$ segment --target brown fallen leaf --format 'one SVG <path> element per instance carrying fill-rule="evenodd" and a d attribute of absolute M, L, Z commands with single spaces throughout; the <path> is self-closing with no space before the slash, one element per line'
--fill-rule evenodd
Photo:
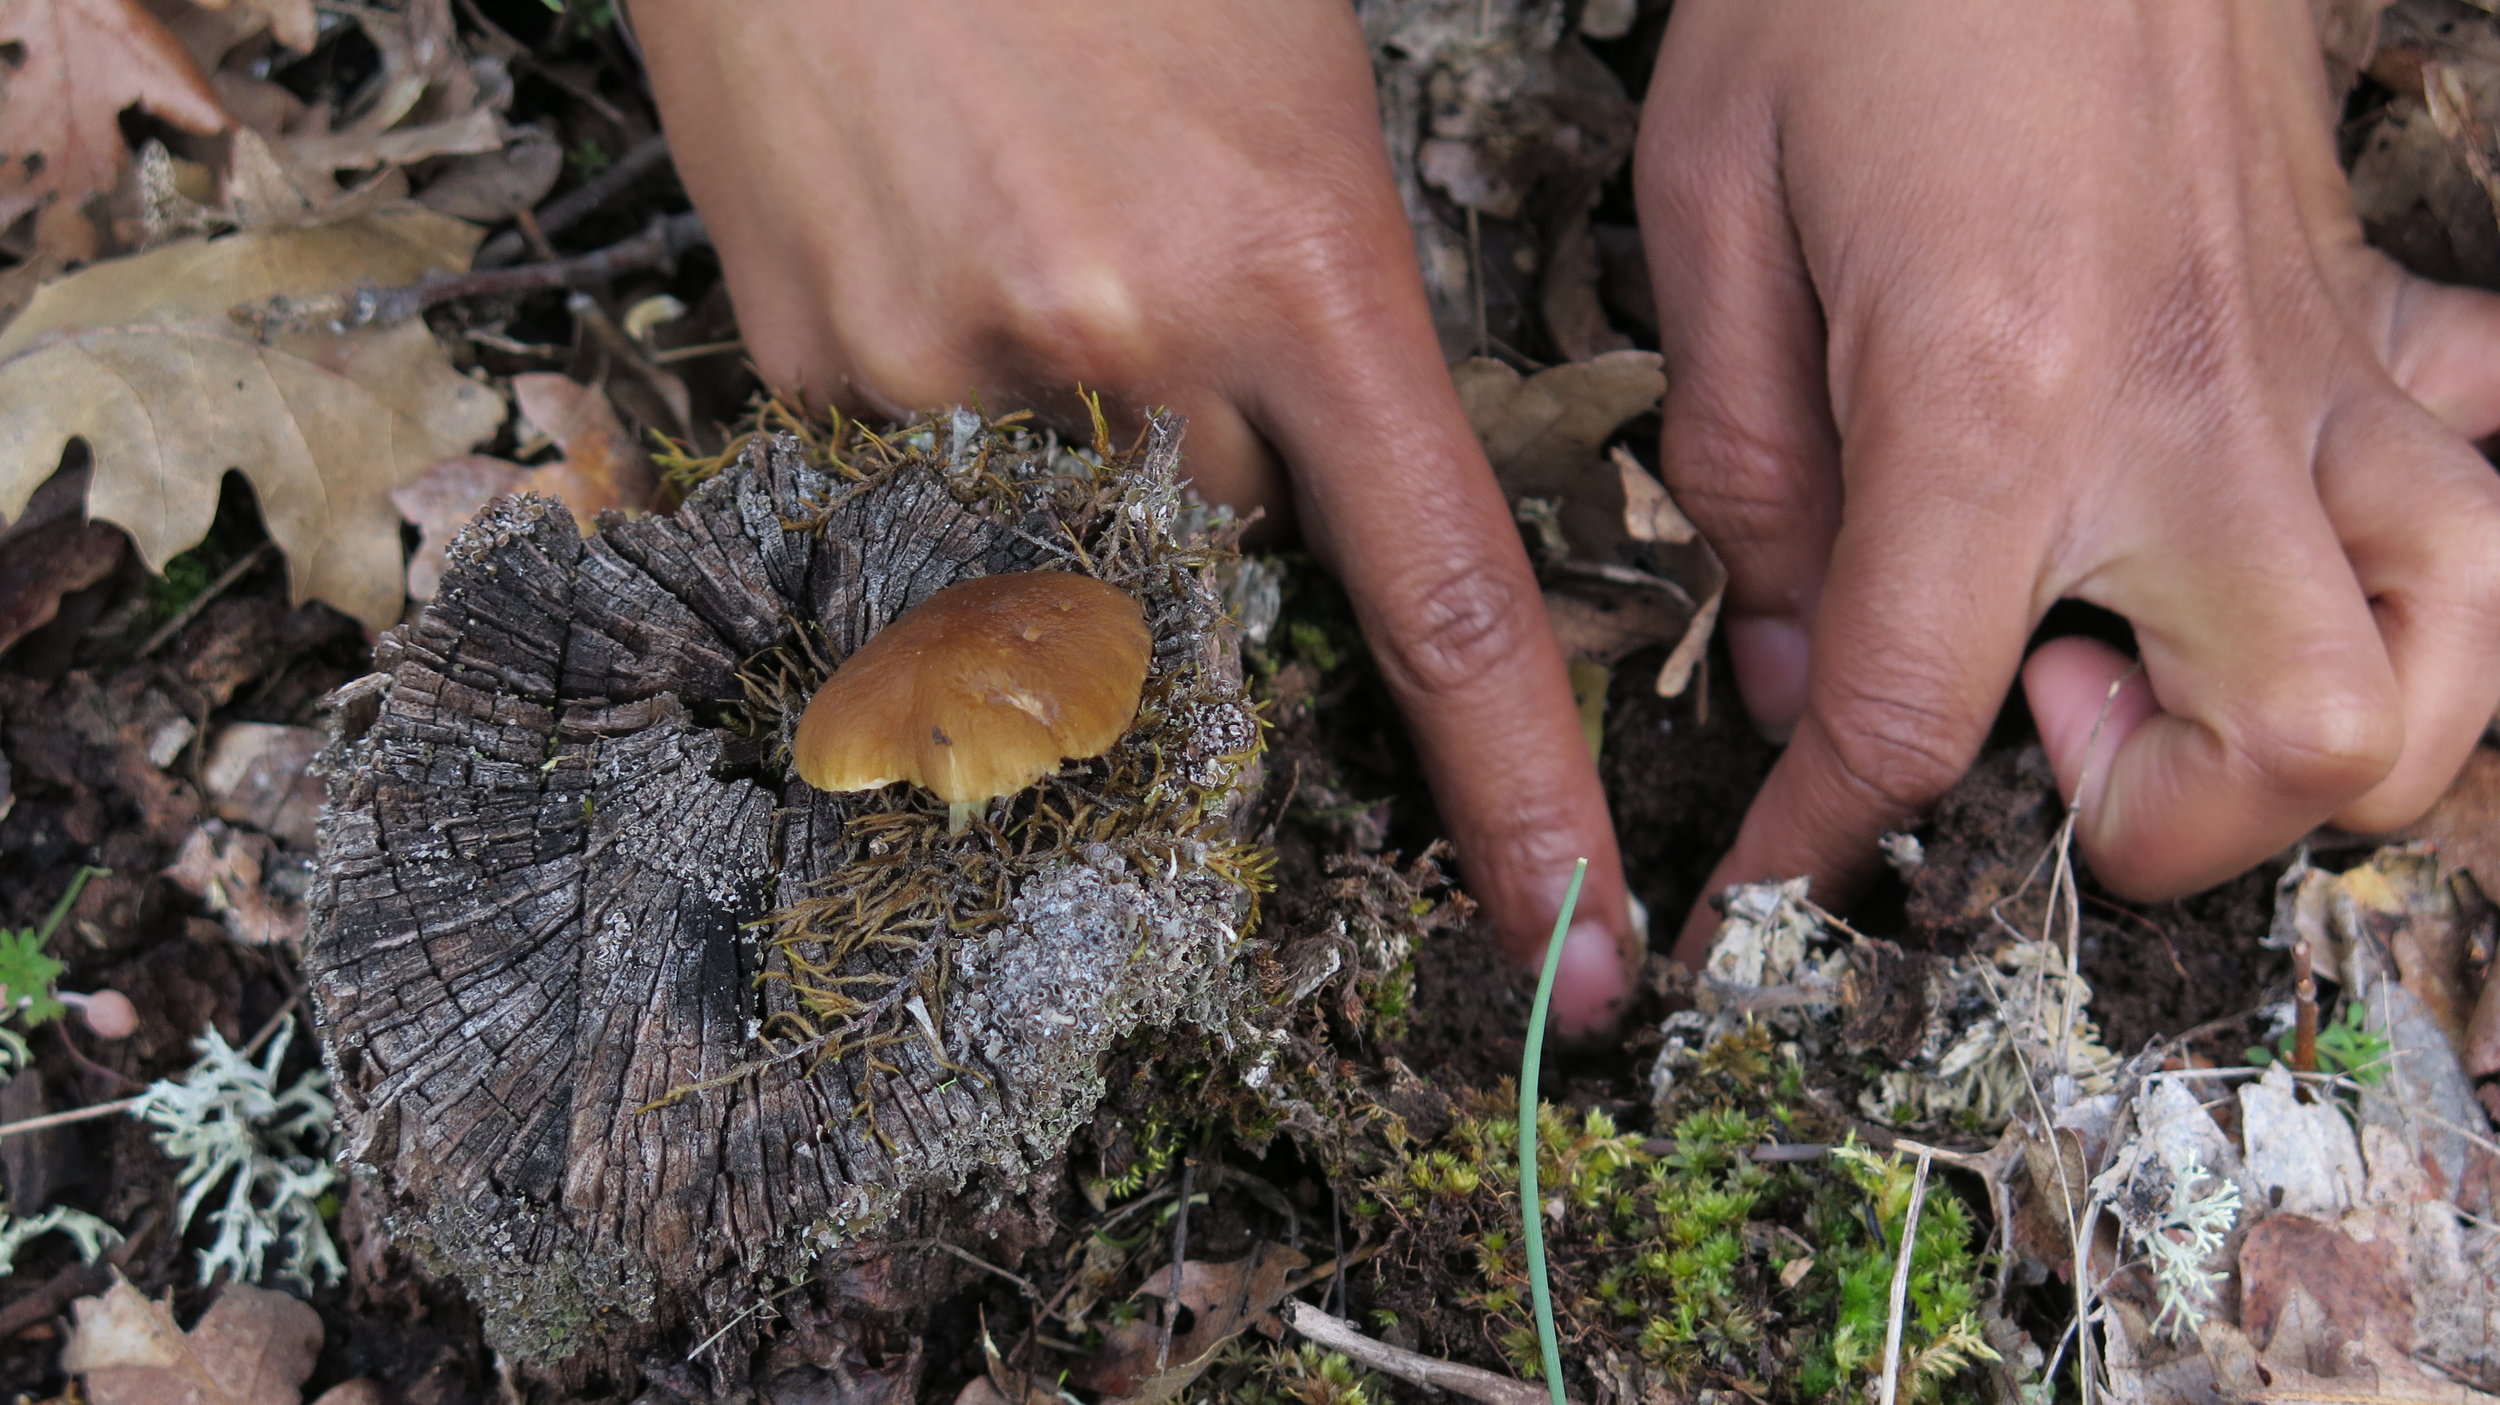
<path fill-rule="evenodd" d="M 585 534 L 594 528 L 599 513 L 611 508 L 638 512 L 649 507 L 658 480 L 647 455 L 626 432 L 612 405 L 601 392 L 556 373 L 528 373 L 512 378 L 516 404 L 531 429 L 559 445 L 564 457 L 552 464 L 531 467 L 488 455 L 459 455 L 434 464 L 417 480 L 393 491 L 392 503 L 422 534 L 408 567 L 408 593 L 414 599 L 429 600 L 440 586 L 448 545 L 488 503 L 513 492 L 534 492 L 563 500 Z"/>
<path fill-rule="evenodd" d="M 500 150 L 506 141 L 503 125 L 493 110 L 481 107 L 441 121 L 370 132 L 353 130 L 284 138 L 292 162 L 325 172 L 407 164 L 437 156 L 485 153 Z"/>
<path fill-rule="evenodd" d="M 419 202 L 444 214 L 481 223 L 500 222 L 536 207 L 552 189 L 563 168 L 563 150 L 554 138 L 533 126 L 516 129 L 509 143 L 495 150 L 456 157 L 416 195 Z"/>
<path fill-rule="evenodd" d="M 120 563 L 127 542 L 121 533 L 110 527 L 87 521 L 81 508 L 87 487 L 84 469 L 55 475 L 33 494 L 24 517 L 0 530 L 0 654 L 54 617 L 63 596 L 105 580 Z"/>
<path fill-rule="evenodd" d="M 558 463 L 538 468 L 529 489 L 561 498 L 585 533 L 594 527 L 599 512 L 612 508 L 640 512 L 648 507 L 658 482 L 648 455 L 627 431 L 605 392 L 556 373 L 540 372 L 513 376 L 514 403 L 530 426 L 556 443 L 563 456 Z"/>
<path fill-rule="evenodd" d="M 2198 1332 L 2222 1401 L 2252 1405 L 2500 1405 L 2500 1398 L 2430 1374 L 2374 1332 L 2361 1341 L 2347 1345 L 2333 1372 L 2319 1375 L 2260 1353 L 2246 1335 L 2230 1324 L 2216 1320 L 2205 1323 Z"/>
<path fill-rule="evenodd" d="M 151 570 L 200 539 L 213 518 L 223 472 L 238 468 L 255 486 L 270 533 L 286 556 L 294 602 L 320 598 L 378 630 L 398 620 L 403 591 L 397 519 L 388 495 L 436 461 L 492 434 L 504 415 L 494 391 L 455 372 L 421 320 L 334 334 L 318 331 L 279 333 L 258 341 L 230 316 L 230 308 L 279 296 L 305 301 L 465 266 L 478 233 L 428 210 L 404 208 L 312 227 L 255 231 L 207 242 L 189 241 L 91 267 L 44 288 L 0 337 L 0 401 L 15 407 L 0 423 L 0 513 L 17 513 L 74 436 L 87 440 L 95 466 L 88 513 L 127 529 Z"/>
<path fill-rule="evenodd" d="M 313 0 L 239 0 L 192 0 L 193 4 L 212 11 L 238 10 L 265 24 L 272 35 L 285 47 L 299 54 L 309 53 L 318 37 L 318 20 Z"/>
<path fill-rule="evenodd" d="M 406 590 L 411 600 L 433 600 L 446 570 L 446 550 L 462 528 L 490 503 L 513 492 L 522 491 L 533 469 L 492 455 L 457 455 L 437 462 L 416 480 L 392 490 L 391 500 L 396 510 L 420 531 L 419 543 L 408 561 Z"/>
<path fill-rule="evenodd" d="M 1548 621 L 1566 658 L 1586 659 L 1610 667 L 1638 649 L 1682 639 L 1699 613 L 1694 602 L 1670 582 L 1654 580 L 1640 582 L 1592 581 L 1542 592 Z"/>
<path fill-rule="evenodd" d="M 92 1405 L 299 1405 L 302 1384 L 315 1366 L 324 1335 L 319 1316 L 308 1306 L 284 1294 L 230 1283 L 187 1334 L 178 1327 L 169 1306 L 148 1299 L 117 1273 L 113 1285 L 102 1295 L 77 1299 L 72 1305 L 75 1325 L 61 1362 L 64 1371 L 81 1376 Z"/>
<path fill-rule="evenodd" d="M 1191 1259 L 1178 1265 L 1178 1282 L 1169 1266 L 1148 1280 L 1139 1295 L 1161 1297 L 1195 1314 L 1190 1330 L 1170 1335 L 1167 1355 L 1164 1325 L 1142 1319 L 1112 1327 L 1099 1351 L 1070 1375 L 1078 1384 L 1133 1405 L 1148 1405 L 1177 1397 L 1202 1374 L 1226 1342 L 1268 1318 L 1285 1295 L 1293 1274 L 1308 1265 L 1308 1258 L 1284 1246 L 1262 1243 L 1243 1260 L 1219 1265 Z"/>
<path fill-rule="evenodd" d="M 1587 496 L 1590 479 L 1601 483 L 1613 471 L 1606 462 L 1605 446 L 1626 422 L 1656 406 L 1667 385 L 1656 353 L 1625 351 L 1549 368 L 1527 378 L 1503 362 L 1474 357 L 1451 368 L 1462 406 L 1507 494 L 1514 498 L 1533 496 L 1566 500 Z"/>
<path fill-rule="evenodd" d="M 2420 820 L 2389 837 L 2389 842 L 2430 841 L 2445 865 L 2467 871 L 2485 894 L 2500 894 L 2500 748 L 2478 745 L 2446 792 Z"/>
<path fill-rule="evenodd" d="M 1508 497 L 1544 534 L 1545 601 L 1550 623 L 1566 656 L 1610 667 L 1628 654 L 1657 645 L 1673 646 L 1655 681 L 1659 696 L 1678 697 L 1689 686 L 1713 631 L 1726 581 L 1724 566 L 1658 480 L 1622 447 L 1606 448 L 1625 423 L 1655 406 L 1666 385 L 1656 354 L 1625 350 L 1523 376 L 1502 362 L 1479 358 L 1452 368 L 1460 398 Z"/>
<path fill-rule="evenodd" d="M 366 7 L 358 12 L 360 30 L 379 52 L 383 72 L 368 89 L 373 96 L 347 126 L 357 132 L 383 132 L 412 119 L 422 123 L 462 114 L 480 105 L 481 90 L 468 47 L 459 42 L 449 0 L 411 0 L 397 8 Z"/>
<path fill-rule="evenodd" d="M 207 820 L 191 833 L 164 874 L 184 891 L 200 899 L 209 910 L 222 918 L 231 936 L 247 945 L 300 949 L 306 921 L 300 902 L 269 891 L 263 877 L 276 855 L 275 843 L 265 834 L 233 830 L 219 820 Z"/>
<path fill-rule="evenodd" d="M 0 131 L 8 134 L 8 161 L 0 167 L 0 229 L 50 200 L 59 211 L 73 213 L 90 197 L 112 190 L 129 156 L 118 114 L 133 105 L 183 130 L 205 135 L 225 130 L 230 120 L 202 73 L 165 27 L 134 0 L 0 0 L 0 45 L 15 45 L 23 54 L 0 85 Z"/>
<path fill-rule="evenodd" d="M 307 854 L 316 847 L 316 827 L 324 799 L 324 782 L 310 771 L 310 764 L 325 742 L 322 733 L 315 728 L 245 722 L 228 724 L 217 731 L 200 772 L 201 787 L 214 812 L 222 819 L 251 826 Z"/>
<path fill-rule="evenodd" d="M 2240 1325 L 2268 1361 L 2332 1375 L 2347 1348 L 2374 1333 L 2398 1352 L 2411 1351 L 2414 1309 L 2399 1245 L 2381 1237 L 2359 1242 L 2330 1223 L 2294 1212 L 2269 1214 L 2247 1232 L 2240 1249 L 2241 1298 Z"/>

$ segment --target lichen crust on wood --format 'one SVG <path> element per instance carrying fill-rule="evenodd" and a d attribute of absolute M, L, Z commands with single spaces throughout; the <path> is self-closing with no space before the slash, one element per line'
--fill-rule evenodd
<path fill-rule="evenodd" d="M 1256 861 L 1233 837 L 1229 808 L 1259 738 L 1210 571 L 1224 548 L 1178 486 L 1179 423 L 1158 416 L 1131 454 L 1065 449 L 1050 437 L 960 412 L 885 438 L 857 429 L 842 443 L 758 432 L 673 514 L 607 519 L 586 539 L 551 500 L 506 498 L 460 536 L 438 599 L 379 645 L 374 674 L 340 691 L 306 966 L 353 1167 L 382 1191 L 394 1233 L 468 1288 L 498 1349 L 529 1363 L 600 1359 L 737 1325 L 761 1297 L 903 1212 L 914 1225 L 966 1190 L 1011 1191 L 1054 1157 L 1100 1098 L 1099 1055 L 1115 1038 L 1189 1021 L 1224 1036 L 1239 987 L 1233 959 L 1255 915 Z M 948 835 L 944 806 L 906 786 L 851 796 L 813 792 L 787 766 L 789 732 L 814 680 L 902 611 L 959 578 L 1042 566 L 1093 573 L 1141 600 L 1157 641 L 1144 710 L 1114 751 L 992 806 L 968 834 Z"/>

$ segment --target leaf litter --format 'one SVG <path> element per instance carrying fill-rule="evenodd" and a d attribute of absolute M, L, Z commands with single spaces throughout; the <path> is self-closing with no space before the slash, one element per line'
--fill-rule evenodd
<path fill-rule="evenodd" d="M 456 372 L 424 324 L 255 336 L 227 315 L 232 307 L 276 297 L 314 299 L 464 266 L 478 236 L 470 227 L 424 210 L 396 210 L 325 225 L 244 233 L 213 241 L 187 242 L 92 267 L 45 288 L 0 335 L 0 397 L 16 408 L 0 424 L 0 512 L 15 513 L 57 464 L 70 439 L 84 439 L 95 463 L 88 513 L 127 529 L 144 562 L 156 569 L 207 532 L 224 473 L 237 469 L 256 487 L 271 537 L 287 555 L 294 599 L 323 599 L 376 629 L 398 619 L 404 592 L 391 490 L 415 480 L 428 465 L 493 434 L 505 411 L 495 391 Z"/>
<path fill-rule="evenodd" d="M 1590 1169 L 1617 1157 L 1644 1177 L 1715 1146 L 1682 1099 L 1739 1098 L 1736 1055 L 1810 1073 L 1762 1145 L 1821 1151 L 1797 1184 L 1855 1188 L 1880 1210 L 1870 1243 L 1815 1219 L 1745 1218 L 1734 1233 L 1777 1332 L 1800 1336 L 1849 1318 L 1844 1284 L 1889 1281 L 1910 1163 L 1798 1140 L 1803 1128 L 1884 1136 L 1942 1157 L 1929 1214 L 1977 1189 L 2000 1255 L 1970 1345 L 1935 1380 L 2002 1399 L 2087 1361 L 2093 1399 L 2480 1399 L 2495 1377 L 2486 1141 L 2500 1033 L 2487 931 L 2452 869 L 2421 853 L 2296 877 L 2278 929 L 2305 941 L 2366 1058 L 2348 1070 L 2218 1067 L 2189 1049 L 2116 1047 L 2095 1028 L 2090 946 L 2036 899 L 1960 891 L 1967 951 L 1859 936 L 1791 893 L 1737 894 L 1728 955 L 1690 991 L 1705 1024 L 1666 1022 L 1641 1045 L 1659 1070 L 1646 1089 L 1574 1087 L 1553 1140 Z M 1637 724 L 1713 739 L 1706 647 L 1724 574 L 1641 459 L 1661 383 L 1643 343 L 1655 321 L 1619 192 L 1648 4 L 1387 0 L 1360 6 L 1380 69 L 1391 152 L 1443 338 L 1469 410 L 1518 515 L 1597 737 Z M 120 345 L 283 296 L 310 305 L 466 267 L 475 234 L 444 238 L 431 262 L 368 258 L 359 243 L 421 205 L 473 220 L 508 219 L 555 189 L 587 130 L 619 151 L 636 137 L 587 103 L 517 119 L 509 66 L 540 60 L 442 2 L 335 12 L 373 41 L 376 61 L 330 103 L 310 105 L 228 57 L 305 50 L 316 20 L 303 0 L 241 0 L 216 12 L 163 6 L 233 133 L 221 149 L 180 135 L 87 165 L 78 201 L 44 194 L 16 287 L 90 254 L 106 260 L 57 284 L 174 281 L 140 260 L 238 241 L 339 241 L 322 278 L 246 278 L 190 301 L 101 296 L 89 323 L 54 318 L 43 346 L 14 326 L 0 372 L 84 334 Z M 395 493 L 432 546 L 495 493 L 554 487 L 578 516 L 647 504 L 634 429 L 736 421 L 737 377 L 671 376 L 613 301 L 576 295 L 569 352 L 490 303 L 349 333 L 303 327 L 248 341 L 266 358 L 299 336 L 356 414 L 286 414 L 306 441 L 390 419 L 393 451 L 333 480 L 329 456 L 281 479 L 265 454 L 98 454 L 88 516 L 115 523 L 110 494 L 187 493 L 185 515 L 153 507 L 139 555 L 156 570 L 204 539 L 226 469 L 243 469 L 285 559 L 287 592 L 387 624 L 401 609 Z M 1283 1256 L 1308 1297 L 1375 1263 L 1339 1319 L 1389 1361 L 1417 1346 L 1501 1366 L 1500 1313 L 1455 1299 L 1500 1280 L 1448 1277 L 1354 1212 L 1347 1243 L 1318 1226 L 1364 1183 L 1354 1164 L 1200 1168 L 1195 1256 L 1173 1266 L 1179 1133 L 1134 1107 L 1104 1126 L 1102 1197 L 1076 1212 L 1084 1279 L 1049 1328 L 1083 1338 L 1056 1361 L 1114 1370 L 1117 1389 L 1339 1402 L 1381 1398 L 1385 1382 L 1333 1348 L 1272 1346 Z M 1304 576 L 1264 564 L 1285 754 L 1270 805 L 1280 846 L 1308 845 L 1315 919 L 1278 918 L 1277 990 L 1295 994 L 1296 1039 L 1353 1069 L 1306 1086 L 1287 1057 L 1266 1077 L 1308 1157 L 1380 1132 L 1369 1174 L 1411 1165 L 1444 1188 L 1465 1082 L 1425 1052 L 1462 938 L 1430 897 L 1375 870 L 1404 803 L 1365 794 L 1338 729 L 1360 728 L 1361 643 L 1314 613 Z M 102 843 L 106 804 L 142 817 L 154 851 L 81 908 L 78 943 L 129 941 L 136 891 L 202 939 L 287 968 L 286 889 L 308 839 L 294 758 L 312 713 L 249 701 L 294 686 L 210 644 L 176 643 L 186 667 L 226 671 L 196 709 L 164 678 L 0 689 L 0 853 L 62 853 L 71 833 Z M 2379 242 L 2428 271 L 2500 282 L 2500 223 L 2492 218 L 2490 17 L 2428 0 L 2327 5 L 2335 73 L 2357 84 L 2355 194 Z M 781 1361 L 770 1379 L 908 1398 L 925 1357 L 867 1337 Z M 400 406 L 352 338 L 389 332 L 440 390 L 511 386 L 525 421 L 502 435 L 501 407 Z M 1683 1399 L 1634 1342 L 1587 1336 L 1566 1363 L 1575 1388 L 1604 1401 Z M 310 585 L 322 560 L 304 496 L 368 529 L 371 559 L 342 584 Z M 1013 1331 L 973 1377 L 1003 1399 L 1065 1398 Z M 2491 807 L 2466 801 L 2435 817 L 2441 857 L 2481 871 Z M 1690 1398 L 1791 1398 L 1756 1358 L 1703 1372 Z M 59 444 L 0 459 L 10 509 L 53 475 Z M 2077 1303 L 2083 1324 L 2068 1337 L 2011 1316 L 2043 1295 Z M 29 593 L 38 613 L 96 585 L 65 566 Z M 1850 1371 L 1881 1369 L 1881 1291 Z M 1193 1324 L 1165 1336 L 1159 1291 L 1174 1275 Z M 1905 1378 L 1952 1321 L 1906 1332 Z M 1445 1292 L 1435 1311 L 1389 1306 L 1405 1282 Z M 1565 1200 L 1559 1243 L 1606 1217 Z M 235 629 L 212 600 L 182 641 Z M 787 1303 L 784 1349 L 824 1328 Z M 2261 1042 L 2292 1049 L 2293 999 Z M 1646 1138 L 1588 1120 L 1606 1113 L 1653 1123 Z M 192 1336 L 247 1295 L 226 1287 Z M 197 1025 L 143 1037 L 180 1052 Z M 596 428 L 564 431 L 553 393 Z M 1044 1291 L 1061 1279 L 1001 1250 Z M 1792 1028 L 1755 1055 L 1726 1044 Z M 271 583 L 239 577 L 237 606 Z M 390 1253 L 349 1239 L 347 1261 Z M 1910 1302 L 1938 1304 L 1932 1271 Z"/>

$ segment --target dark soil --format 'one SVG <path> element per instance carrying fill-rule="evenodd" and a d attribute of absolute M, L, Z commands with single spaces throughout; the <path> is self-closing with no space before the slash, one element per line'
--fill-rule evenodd
<path fill-rule="evenodd" d="M 2289 982 L 2288 957 L 2259 945 L 2271 922 L 2279 860 L 2208 891 L 2174 902 L 2142 906 L 2109 897 L 2083 870 L 2079 957 L 2094 994 L 2092 1011 L 2110 1048 L 2132 1052 L 2158 1037 L 2176 1037 L 2248 1012 Z M 1910 882 L 1906 906 L 1912 937 L 1943 953 L 1960 952 L 2000 931 L 1999 920 L 2029 934 L 2044 931 L 2052 849 L 2062 812 L 2046 762 L 2036 745 L 2019 741 L 1993 750 L 1938 807 L 1924 831 L 1926 863 Z M 2207 1031 L 2232 1056 L 2252 1042 L 2234 1027 Z"/>

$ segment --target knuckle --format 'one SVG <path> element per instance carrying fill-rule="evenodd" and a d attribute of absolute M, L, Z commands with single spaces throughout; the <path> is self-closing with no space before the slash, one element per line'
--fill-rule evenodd
<path fill-rule="evenodd" d="M 856 340 L 852 352 L 858 390 L 881 409 L 907 415 L 962 399 L 975 390 L 974 379 L 962 362 L 958 348 L 950 345 L 940 329 L 916 319 L 904 319 L 876 336 Z"/>
<path fill-rule="evenodd" d="M 2087 354 L 2076 334 L 2077 323 L 2054 296 L 2009 295 L 1984 302 L 1972 310 L 1961 342 L 1936 354 L 1928 389 L 1969 414 L 2004 423 L 2035 423 L 2053 417 L 2077 399 L 2088 379 Z"/>
<path fill-rule="evenodd" d="M 1795 529 L 1798 505 L 1810 495 L 1805 452 L 1798 446 L 1780 443 L 1724 416 L 1687 412 L 1669 417 L 1662 436 L 1662 468 L 1679 508 L 1690 515 L 1716 545 L 1778 540 Z"/>
<path fill-rule="evenodd" d="M 1844 682 L 1828 686 L 1821 701 L 1823 722 L 1841 781 L 1861 799 L 1891 817 L 1903 820 L 1923 812 L 1961 777 L 1978 742 L 1970 722 L 1948 707 L 1926 700 L 1946 695 L 1941 688 L 1912 686 L 1883 687 L 1879 678 L 1868 684 Z M 1909 682 L 1895 674 L 1894 684 Z"/>
<path fill-rule="evenodd" d="M 1098 385 L 1127 382 L 1148 360 L 1149 323 L 1143 299 L 1133 280 L 1105 261 L 1069 259 L 1053 262 L 1016 279 L 1001 289 L 998 338 L 1023 369 L 1044 383 Z"/>
<path fill-rule="evenodd" d="M 1483 679 L 1519 665 L 1521 655 L 1546 626 L 1533 591 L 1524 591 L 1496 561 L 1463 552 L 1392 588 L 1391 598 L 1402 607 L 1394 628 L 1383 632 L 1378 654 L 1385 675 L 1398 690 L 1426 696 L 1448 695 L 1479 685 Z"/>
<path fill-rule="evenodd" d="M 2240 741 L 2247 762 L 2271 790 L 2313 802 L 2340 803 L 2372 787 L 2392 770 L 2404 745 L 2401 714 L 2391 691 L 2336 682 L 2317 682 L 2297 693 L 2281 693 L 2268 701 Z"/>

